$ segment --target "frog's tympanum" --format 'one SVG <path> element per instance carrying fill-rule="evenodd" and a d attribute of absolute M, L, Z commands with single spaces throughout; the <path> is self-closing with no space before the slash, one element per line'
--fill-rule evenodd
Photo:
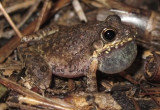
<path fill-rule="evenodd" d="M 26 48 L 20 48 L 21 56 L 26 65 L 27 71 L 31 74 L 35 75 L 41 82 L 45 82 L 46 84 L 42 83 L 45 85 L 49 84 L 50 79 L 52 74 L 62 77 L 71 78 L 87 75 L 91 63 L 93 59 L 97 59 L 98 63 L 98 70 L 99 70 L 107 74 L 112 74 L 120 72 L 124 70 L 130 66 L 136 57 L 137 51 L 136 45 L 134 40 L 136 33 L 136 31 L 130 27 L 125 25 L 121 23 L 121 21 L 119 17 L 115 15 L 108 17 L 105 21 L 101 22 L 97 22 L 77 25 L 78 26 L 67 27 L 61 26 L 57 27 L 55 33 L 44 37 L 44 38 L 36 40 L 29 42 L 30 46 Z M 35 39 L 29 37 L 27 39 Z"/>

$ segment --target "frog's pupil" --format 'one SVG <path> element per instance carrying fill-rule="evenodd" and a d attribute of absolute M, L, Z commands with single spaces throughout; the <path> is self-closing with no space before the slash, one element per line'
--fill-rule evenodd
<path fill-rule="evenodd" d="M 112 30 L 109 30 L 105 31 L 103 35 L 104 39 L 108 41 L 112 41 L 115 37 L 116 35 L 114 31 Z"/>

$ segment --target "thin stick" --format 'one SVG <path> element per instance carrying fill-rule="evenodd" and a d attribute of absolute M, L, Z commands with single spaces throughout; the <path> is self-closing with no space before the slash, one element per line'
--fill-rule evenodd
<path fill-rule="evenodd" d="M 16 83 L 12 81 L 7 79 L 0 76 L 0 84 L 2 84 L 11 89 L 21 94 L 27 96 L 25 97 L 29 97 L 36 101 L 36 100 L 40 102 L 39 104 L 44 106 L 54 108 L 60 110 L 73 110 L 74 108 L 74 106 L 70 105 L 70 104 L 63 101 L 61 103 L 56 101 L 57 100 L 52 100 L 48 98 L 42 96 L 30 90 L 23 87 Z"/>
<path fill-rule="evenodd" d="M 43 109 L 36 107 L 30 106 L 19 103 L 10 102 L 6 102 L 9 107 L 13 107 L 18 109 L 19 108 L 23 110 L 45 110 L 47 109 Z"/>
<path fill-rule="evenodd" d="M 160 107 L 160 105 L 155 97 L 155 96 L 149 94 L 147 90 L 139 83 L 141 82 L 138 82 L 131 77 L 130 75 L 125 73 L 126 72 L 121 72 L 119 75 L 126 79 L 132 83 L 136 85 L 139 85 L 142 90 L 148 95 L 149 95 L 154 102 Z"/>
<path fill-rule="evenodd" d="M 20 3 L 17 4 L 6 8 L 5 9 L 7 13 L 11 13 L 16 11 L 19 10 L 27 8 L 35 3 L 36 0 L 30 0 Z M 2 14 L 4 13 L 0 12 L 0 16 L 4 15 Z"/>
<path fill-rule="evenodd" d="M 30 18 L 33 13 L 34 12 L 35 12 L 41 1 L 42 0 L 36 0 L 35 2 L 30 8 L 27 13 L 28 14 L 26 14 L 22 17 L 22 21 L 16 26 L 19 28 L 22 26 L 23 26 L 24 23 Z M 9 31 L 8 31 L 4 33 L 3 34 L 2 36 L 6 38 L 9 38 L 14 34 L 16 33 L 12 30 L 11 30 Z"/>
<path fill-rule="evenodd" d="M 36 0 L 32 6 L 28 11 L 28 12 L 23 18 L 23 19 L 20 24 L 17 25 L 18 28 L 20 28 L 30 17 L 33 13 L 33 11 L 34 13 L 42 0 Z"/>
<path fill-rule="evenodd" d="M 1 3 L 0 1 L 0 9 L 4 15 L 5 17 L 8 21 L 18 36 L 20 38 L 22 38 L 22 34 L 21 33 L 17 28 L 13 22 L 10 17 L 6 12 Z"/>
<path fill-rule="evenodd" d="M 35 31 L 38 31 L 40 27 L 41 23 L 42 25 L 42 21 L 45 11 L 46 13 L 47 7 L 48 5 L 50 0 L 45 0 L 44 5 L 42 9 L 41 13 L 38 19 L 38 21 L 36 26 Z"/>
<path fill-rule="evenodd" d="M 83 21 L 87 22 L 87 19 L 83 10 L 78 0 L 73 0 L 72 3 L 76 13 L 77 13 L 78 16 L 81 21 Z"/>

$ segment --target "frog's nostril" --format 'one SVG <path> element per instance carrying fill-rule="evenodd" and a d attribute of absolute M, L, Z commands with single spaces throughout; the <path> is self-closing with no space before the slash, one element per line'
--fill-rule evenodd
<path fill-rule="evenodd" d="M 116 35 L 115 31 L 111 29 L 104 29 L 102 32 L 102 37 L 105 41 L 109 41 L 109 42 L 114 40 Z"/>

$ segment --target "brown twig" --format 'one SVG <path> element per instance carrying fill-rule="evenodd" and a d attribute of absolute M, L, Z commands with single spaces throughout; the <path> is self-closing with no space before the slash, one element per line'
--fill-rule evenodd
<path fill-rule="evenodd" d="M 4 61 L 11 53 L 20 43 L 21 38 L 17 36 L 14 36 L 8 43 L 1 48 L 0 49 L 0 57 L 1 55 L 0 59 L 0 63 L 4 62 Z M 22 31 L 23 35 L 26 35 L 34 31 L 36 24 L 38 20 L 36 18 L 33 22 L 28 25 L 28 27 L 27 27 Z M 43 24 L 47 19 L 48 13 L 49 12 L 45 13 L 44 18 L 42 22 Z"/>
<path fill-rule="evenodd" d="M 132 96 L 131 99 L 133 103 L 135 106 L 135 110 L 141 110 L 140 106 L 139 105 L 136 100 L 135 100 Z"/>
<path fill-rule="evenodd" d="M 8 21 L 18 36 L 20 39 L 22 36 L 21 32 L 17 29 L 17 28 L 13 22 L 10 17 L 5 10 L 2 5 L 0 1 L 0 9 L 4 15 L 5 17 Z"/>
<path fill-rule="evenodd" d="M 12 65 L 10 64 L 0 64 L 0 69 L 4 69 L 17 70 L 21 70 L 22 69 L 22 65 L 17 63 L 16 65 L 16 63 Z"/>
<path fill-rule="evenodd" d="M 23 26 L 23 25 L 30 17 L 33 13 L 34 11 L 35 13 L 35 11 L 39 5 L 41 1 L 42 0 L 36 0 L 34 4 L 32 6 L 28 11 L 27 14 L 24 15 L 21 22 L 16 26 L 19 28 L 22 26 Z M 13 37 L 14 31 L 12 30 L 5 32 L 2 36 L 6 38 L 10 38 L 12 35 Z"/>
<path fill-rule="evenodd" d="M 48 5 L 50 0 L 45 0 L 41 13 L 39 17 L 38 16 L 38 21 L 35 29 L 35 33 L 38 29 L 39 30 L 41 23 L 42 25 L 42 21 L 45 11 L 46 13 L 47 7 Z"/>
<path fill-rule="evenodd" d="M 9 107 L 19 108 L 25 110 L 45 110 L 43 109 L 39 109 L 36 107 L 34 107 L 22 104 L 10 102 L 6 102 Z"/>
<path fill-rule="evenodd" d="M 87 19 L 81 6 L 78 0 L 73 0 L 72 3 L 73 6 L 75 11 L 77 14 L 80 20 L 83 21 L 87 22 Z"/>
<path fill-rule="evenodd" d="M 5 9 L 7 13 L 11 13 L 16 11 L 19 10 L 26 8 L 27 8 L 35 3 L 36 0 L 27 0 L 27 1 L 20 3 L 17 4 L 13 6 L 6 8 Z M 2 14 L 4 13 L 0 12 L 0 16 L 4 15 Z"/>
<path fill-rule="evenodd" d="M 138 82 L 131 77 L 130 75 L 125 72 L 121 72 L 119 75 L 126 79 L 132 83 L 136 85 L 140 84 L 138 83 L 140 82 Z"/>
<path fill-rule="evenodd" d="M 68 4 L 71 3 L 71 0 L 58 0 L 55 5 L 55 8 L 51 11 L 51 15 L 52 14 L 56 12 L 63 7 Z"/>
<path fill-rule="evenodd" d="M 42 106 L 50 107 L 62 110 L 73 110 L 73 106 L 71 105 L 62 101 L 64 103 L 60 103 L 56 101 L 49 99 L 38 94 L 17 84 L 14 82 L 12 82 L 12 81 L 2 77 L 0 77 L 0 83 L 13 90 L 21 94 L 27 96 L 25 97 L 29 97 L 33 99 L 33 100 L 37 100 L 38 102 L 37 101 L 36 105 L 44 105 Z M 65 105 L 63 104 L 65 103 Z"/>
<path fill-rule="evenodd" d="M 27 14 L 22 18 L 24 19 L 20 22 L 21 23 L 16 26 L 19 28 L 29 19 L 27 18 L 31 18 L 29 17 L 34 13 L 32 12 L 36 12 L 35 11 L 42 0 L 36 0 L 34 4 L 35 5 L 31 5 L 33 6 L 28 10 L 28 14 Z"/>
<path fill-rule="evenodd" d="M 121 76 L 126 79 L 132 83 L 136 85 L 139 85 L 142 90 L 148 95 L 153 99 L 151 100 L 155 100 L 154 101 L 160 108 L 160 104 L 152 94 L 151 96 L 148 92 L 140 83 L 133 79 L 130 75 L 125 73 L 126 72 L 121 72 L 120 75 Z"/>

